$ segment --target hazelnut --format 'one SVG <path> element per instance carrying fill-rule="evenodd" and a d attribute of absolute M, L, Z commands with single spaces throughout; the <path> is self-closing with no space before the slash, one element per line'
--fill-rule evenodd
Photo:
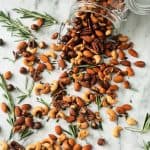
<path fill-rule="evenodd" d="M 97 142 L 98 145 L 105 145 L 106 142 L 104 138 L 99 138 Z"/>
<path fill-rule="evenodd" d="M 11 71 L 8 71 L 3 74 L 3 75 L 6 80 L 7 80 L 11 79 L 12 75 Z"/>
<path fill-rule="evenodd" d="M 51 38 L 53 39 L 57 39 L 57 38 L 59 34 L 60 33 L 56 32 L 52 34 Z"/>
<path fill-rule="evenodd" d="M 22 110 L 24 111 L 28 111 L 33 107 L 29 104 L 23 104 L 21 107 Z"/>
<path fill-rule="evenodd" d="M 61 135 L 62 134 L 62 130 L 61 126 L 57 125 L 56 127 L 55 125 L 55 130 L 56 134 Z"/>
<path fill-rule="evenodd" d="M 33 118 L 31 117 L 26 117 L 25 120 L 25 125 L 28 127 L 33 127 Z"/>
<path fill-rule="evenodd" d="M 15 120 L 15 125 L 23 125 L 25 121 L 25 118 L 21 116 L 22 117 L 17 118 L 16 122 Z"/>
<path fill-rule="evenodd" d="M 5 113 L 7 113 L 9 109 L 6 103 L 2 102 L 4 103 L 1 103 L 1 110 Z"/>
<path fill-rule="evenodd" d="M 20 73 L 23 74 L 27 74 L 28 72 L 28 71 L 25 67 L 21 67 L 20 69 Z"/>
<path fill-rule="evenodd" d="M 13 85 L 12 84 L 8 84 L 7 87 L 8 92 L 9 91 L 13 91 L 15 89 Z"/>
<path fill-rule="evenodd" d="M 15 106 L 15 113 L 16 117 L 17 117 L 21 116 L 22 112 L 22 111 L 19 106 Z"/>

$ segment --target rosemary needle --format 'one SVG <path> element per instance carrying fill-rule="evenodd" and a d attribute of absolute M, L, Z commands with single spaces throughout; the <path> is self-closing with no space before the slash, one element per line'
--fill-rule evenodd
<path fill-rule="evenodd" d="M 31 32 L 28 28 L 29 27 L 24 26 L 22 22 L 20 20 L 16 19 L 12 19 L 9 14 L 10 13 L 6 13 L 2 11 L 0 11 L 0 23 L 2 23 L 4 28 L 5 26 L 9 32 L 10 31 L 12 34 L 12 35 L 16 36 L 16 37 L 21 39 L 22 40 L 26 40 L 31 38 L 35 38 L 34 37 Z"/>
<path fill-rule="evenodd" d="M 17 8 L 13 10 L 20 14 L 22 14 L 22 17 L 20 18 L 31 18 L 35 20 L 39 19 L 40 18 L 44 20 L 44 25 L 46 26 L 50 26 L 59 22 L 53 17 L 47 13 L 40 13 L 35 11 L 31 11 L 23 8 L 17 9 Z"/>

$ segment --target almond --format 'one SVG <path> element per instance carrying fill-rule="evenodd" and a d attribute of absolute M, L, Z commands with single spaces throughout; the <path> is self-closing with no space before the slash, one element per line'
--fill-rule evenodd
<path fill-rule="evenodd" d="M 63 131 L 61 127 L 62 126 L 57 125 L 56 127 L 55 125 L 55 130 L 56 134 L 61 135 Z"/>
<path fill-rule="evenodd" d="M 88 144 L 84 146 L 83 146 L 82 150 L 92 150 L 92 145 Z"/>
<path fill-rule="evenodd" d="M 116 91 L 120 88 L 116 85 L 110 85 L 109 90 L 112 91 Z"/>
<path fill-rule="evenodd" d="M 25 121 L 25 118 L 21 116 L 22 117 L 17 118 L 16 122 L 15 120 L 15 125 L 23 125 Z"/>
<path fill-rule="evenodd" d="M 116 112 L 119 114 L 125 114 L 126 111 L 123 107 L 119 106 L 121 107 L 116 107 Z"/>
<path fill-rule="evenodd" d="M 45 55 L 43 54 L 42 53 L 39 57 L 41 61 L 45 63 L 49 63 L 49 58 Z"/>
<path fill-rule="evenodd" d="M 17 117 L 21 116 L 22 112 L 22 111 L 19 106 L 15 106 L 15 113 L 16 117 Z"/>
<path fill-rule="evenodd" d="M 63 59 L 59 59 L 58 62 L 59 67 L 63 69 L 66 67 L 66 64 L 64 60 Z"/>
<path fill-rule="evenodd" d="M 127 67 L 126 72 L 127 70 L 127 75 L 130 76 L 134 76 L 135 72 L 134 74 L 134 71 L 131 67 Z"/>
<path fill-rule="evenodd" d="M 90 36 L 81 36 L 81 40 L 82 38 L 85 42 L 89 43 L 92 42 L 93 38 Z"/>
<path fill-rule="evenodd" d="M 124 60 L 125 58 L 125 54 L 123 50 L 119 50 L 118 55 L 119 59 Z"/>
<path fill-rule="evenodd" d="M 80 91 L 81 87 L 79 83 L 76 81 L 74 83 L 74 90 L 76 91 Z"/>
<path fill-rule="evenodd" d="M 120 35 L 118 39 L 120 42 L 127 42 L 128 40 L 128 36 L 122 35 Z"/>
<path fill-rule="evenodd" d="M 125 111 L 129 111 L 132 110 L 132 106 L 129 104 L 125 104 L 121 106 Z"/>
<path fill-rule="evenodd" d="M 117 59 L 111 59 L 110 62 L 110 64 L 114 65 L 118 65 L 119 63 Z"/>
<path fill-rule="evenodd" d="M 6 103 L 2 102 L 1 105 L 1 110 L 5 113 L 7 113 L 9 109 Z"/>
<path fill-rule="evenodd" d="M 124 81 L 124 77 L 121 75 L 116 75 L 113 79 L 114 82 L 119 83 L 123 82 Z"/>
<path fill-rule="evenodd" d="M 80 144 L 76 144 L 73 146 L 73 150 L 82 150 L 82 148 Z"/>
<path fill-rule="evenodd" d="M 23 41 L 19 42 L 19 44 L 17 46 L 17 50 L 22 50 L 26 49 L 28 45 L 27 44 L 25 41 Z"/>
<path fill-rule="evenodd" d="M 24 111 L 28 111 L 33 107 L 29 104 L 23 104 L 21 107 L 22 110 Z"/>
<path fill-rule="evenodd" d="M 137 61 L 133 64 L 136 66 L 141 68 L 145 67 L 145 62 L 143 61 Z"/>
<path fill-rule="evenodd" d="M 50 63 L 45 63 L 46 67 L 46 68 L 48 71 L 52 71 L 54 68 L 52 64 Z"/>
<path fill-rule="evenodd" d="M 129 89 L 131 88 L 129 81 L 124 81 L 123 84 L 124 88 Z"/>
<path fill-rule="evenodd" d="M 25 125 L 28 127 L 33 127 L 33 118 L 31 117 L 26 117 L 25 120 Z"/>
<path fill-rule="evenodd" d="M 98 30 L 95 30 L 95 34 L 99 37 L 103 37 L 103 35 L 104 35 L 102 31 Z"/>
<path fill-rule="evenodd" d="M 91 51 L 86 50 L 84 52 L 83 50 L 83 55 L 88 58 L 91 58 L 93 55 L 93 53 L 89 52 Z"/>
<path fill-rule="evenodd" d="M 133 49 L 129 49 L 128 52 L 130 55 L 137 58 L 138 57 L 138 53 Z"/>
<path fill-rule="evenodd" d="M 120 64 L 124 66 L 131 66 L 131 62 L 127 60 L 122 60 L 121 62 L 120 60 Z"/>

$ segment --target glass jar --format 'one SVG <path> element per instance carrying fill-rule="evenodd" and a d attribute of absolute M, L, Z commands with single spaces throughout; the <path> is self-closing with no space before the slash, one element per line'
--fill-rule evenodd
<path fill-rule="evenodd" d="M 132 12 L 139 15 L 146 15 L 150 14 L 150 0 L 79 0 L 72 6 L 70 18 L 73 18 L 74 14 L 79 13 L 83 13 L 88 12 L 93 13 L 97 16 L 95 17 L 103 17 L 109 20 L 113 25 L 115 29 L 121 28 L 120 27 L 121 23 L 126 20 L 129 13 L 130 12 Z"/>

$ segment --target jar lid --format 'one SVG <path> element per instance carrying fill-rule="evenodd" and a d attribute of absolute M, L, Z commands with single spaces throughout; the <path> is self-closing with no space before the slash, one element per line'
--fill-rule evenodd
<path fill-rule="evenodd" d="M 150 0 L 126 0 L 126 5 L 129 10 L 136 14 L 141 15 L 150 15 Z"/>

